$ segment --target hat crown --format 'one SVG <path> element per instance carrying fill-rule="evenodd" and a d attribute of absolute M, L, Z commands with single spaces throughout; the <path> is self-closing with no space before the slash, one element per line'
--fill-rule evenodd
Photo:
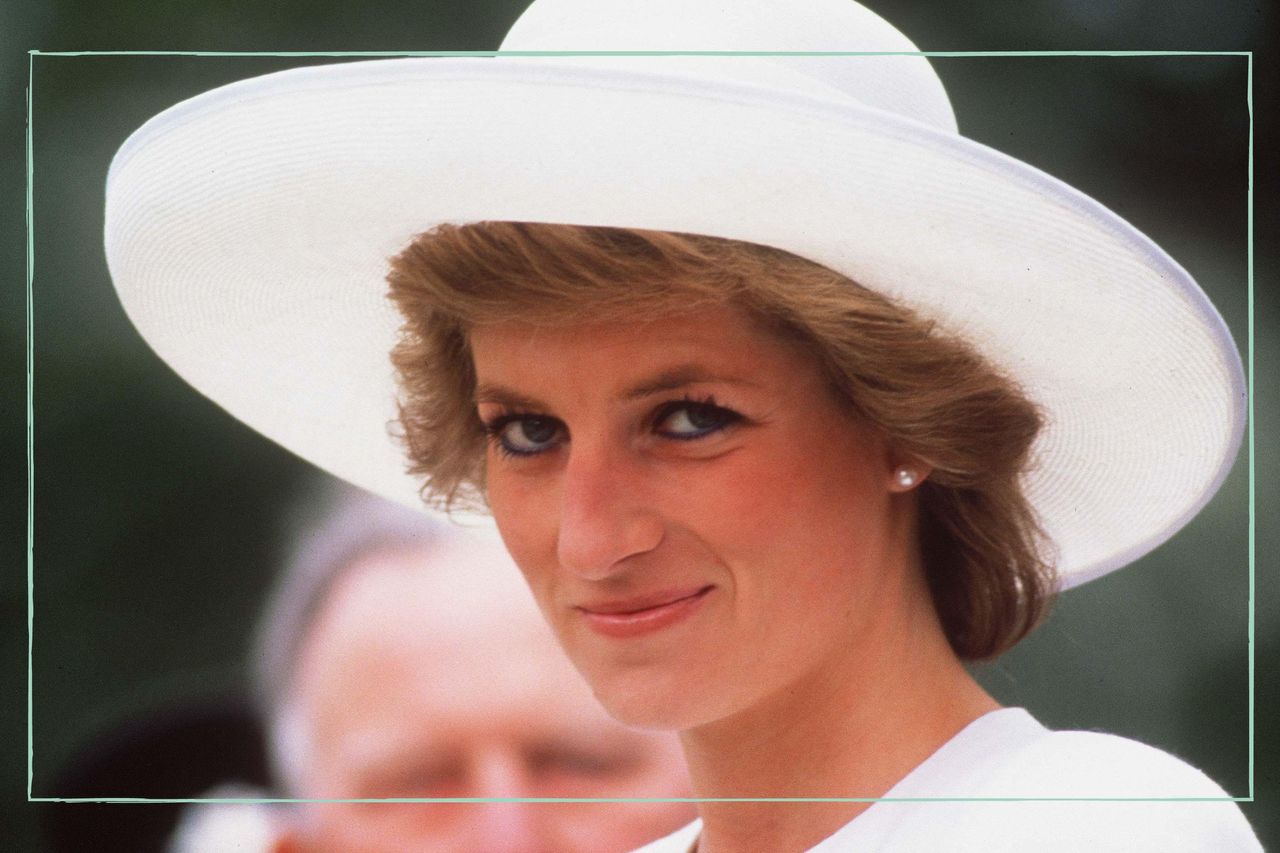
<path fill-rule="evenodd" d="M 903 34 L 874 12 L 851 0 L 686 0 L 536 0 L 510 28 L 501 50 L 580 51 L 886 52 L 913 53 L 919 49 Z M 831 56 L 769 56 L 758 61 L 793 72 L 865 104 L 955 133 L 956 120 L 942 83 L 925 56 L 896 55 L 865 57 Z"/>

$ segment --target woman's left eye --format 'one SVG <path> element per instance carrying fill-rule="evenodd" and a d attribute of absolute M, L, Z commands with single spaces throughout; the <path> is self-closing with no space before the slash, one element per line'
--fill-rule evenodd
<path fill-rule="evenodd" d="M 742 419 L 738 413 L 717 405 L 713 402 L 683 401 L 669 404 L 660 410 L 656 419 L 655 431 L 666 437 L 683 440 L 696 439 L 718 431 Z"/>
<path fill-rule="evenodd" d="M 482 422 L 483 429 L 492 445 L 506 456 L 519 457 L 530 457 L 546 452 L 568 436 L 563 424 L 555 418 L 531 414 L 512 413 L 499 416 L 488 422 Z"/>

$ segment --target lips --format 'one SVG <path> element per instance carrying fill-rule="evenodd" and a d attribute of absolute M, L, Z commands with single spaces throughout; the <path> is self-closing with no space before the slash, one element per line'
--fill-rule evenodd
<path fill-rule="evenodd" d="M 615 638 L 633 637 L 652 633 L 674 625 L 693 615 L 701 606 L 714 587 L 707 586 L 688 590 L 673 590 L 624 599 L 594 602 L 576 607 L 588 626 L 598 633 Z"/>

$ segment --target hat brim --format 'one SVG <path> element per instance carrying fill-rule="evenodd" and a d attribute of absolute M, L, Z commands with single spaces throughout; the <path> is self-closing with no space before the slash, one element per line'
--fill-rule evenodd
<path fill-rule="evenodd" d="M 233 84 L 184 102 L 151 120 L 126 142 L 113 163 L 107 187 L 106 246 L 111 273 L 127 313 L 156 352 L 192 385 L 248 425 L 336 476 L 406 504 L 419 505 L 418 488 L 393 437 L 395 383 L 387 356 L 401 322 L 385 296 L 387 259 L 436 223 L 500 219 L 633 227 L 699 233 L 778 246 L 826 265 L 923 313 L 971 341 L 1020 383 L 1048 417 L 1025 487 L 1055 547 L 1065 587 L 1081 583 L 1136 559 L 1170 537 L 1211 498 L 1235 459 L 1244 426 L 1245 389 L 1239 355 L 1217 312 L 1187 273 L 1141 233 L 1093 200 L 1042 172 L 973 141 L 840 97 L 673 73 L 656 58 L 651 68 L 545 57 L 387 60 L 303 68 Z"/>

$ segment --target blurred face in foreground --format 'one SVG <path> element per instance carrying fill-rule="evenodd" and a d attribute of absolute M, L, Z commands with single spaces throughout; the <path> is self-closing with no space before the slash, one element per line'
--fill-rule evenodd
<path fill-rule="evenodd" d="M 688 797 L 688 783 L 677 741 L 670 735 L 628 729 L 607 716 L 554 641 L 499 541 L 456 537 L 425 550 L 397 550 L 365 555 L 339 582 L 319 614 L 300 660 L 295 689 L 307 736 L 300 798 L 560 797 Z M 626 851 L 679 827 L 694 815 L 688 804 L 504 803 L 458 804 L 358 804 L 307 805 L 280 850 L 345 853 L 408 851 L 494 851 L 509 853 L 573 853 L 577 851 Z"/>

